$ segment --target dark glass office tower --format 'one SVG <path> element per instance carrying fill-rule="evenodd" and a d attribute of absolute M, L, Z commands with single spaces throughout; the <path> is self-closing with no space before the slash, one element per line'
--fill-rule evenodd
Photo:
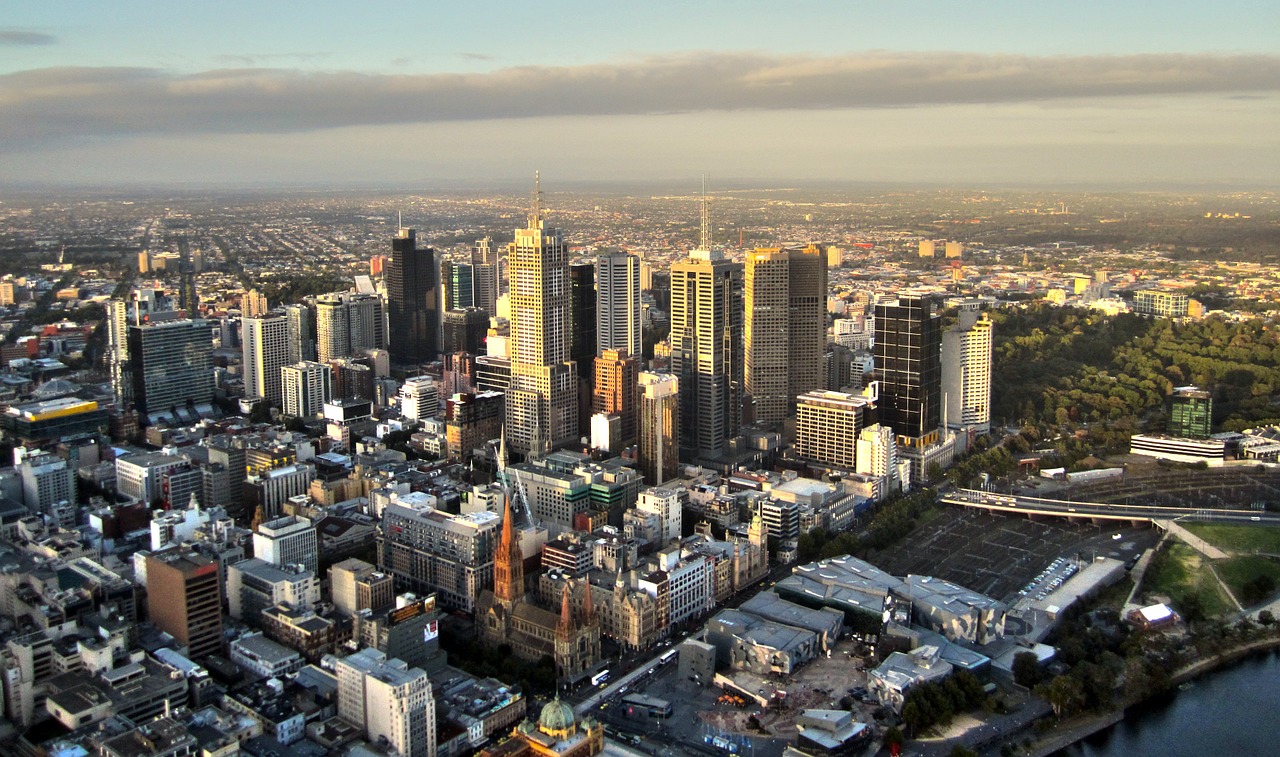
<path fill-rule="evenodd" d="M 899 438 L 908 437 L 912 446 L 924 446 L 936 439 L 941 420 L 941 336 L 940 319 L 933 311 L 933 302 L 929 297 L 906 295 L 893 302 L 875 305 L 875 372 L 880 382 L 880 422 L 890 426 Z"/>
<path fill-rule="evenodd" d="M 389 329 L 389 353 L 392 362 L 401 365 L 414 365 L 435 361 L 438 352 L 439 312 L 436 300 L 436 268 L 433 249 L 429 248 L 417 249 L 414 230 L 401 228 L 392 242 L 392 254 L 385 268 Z"/>

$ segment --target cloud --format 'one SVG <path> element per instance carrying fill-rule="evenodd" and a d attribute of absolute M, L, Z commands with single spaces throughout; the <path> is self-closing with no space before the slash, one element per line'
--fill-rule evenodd
<path fill-rule="evenodd" d="M 607 116 L 710 111 L 807 110 L 1030 102 L 1143 95 L 1267 92 L 1280 91 L 1280 55 L 1017 56 L 958 53 L 871 53 L 842 56 L 784 57 L 752 53 L 681 55 L 569 67 L 514 67 L 486 73 L 370 74 L 266 68 L 225 69 L 185 75 L 147 68 L 47 68 L 0 76 L 0 142 L 42 144 L 52 139 L 136 134 L 289 133 L 355 126 L 485 120 L 551 116 Z"/>
<path fill-rule="evenodd" d="M 38 46 L 51 45 L 57 43 L 57 38 L 52 35 L 42 33 L 9 29 L 0 29 L 0 46 L 8 45 L 17 46 Z"/>
<path fill-rule="evenodd" d="M 463 52 L 458 55 L 464 59 L 478 61 L 492 61 L 496 59 L 495 56 L 489 54 L 474 52 Z"/>

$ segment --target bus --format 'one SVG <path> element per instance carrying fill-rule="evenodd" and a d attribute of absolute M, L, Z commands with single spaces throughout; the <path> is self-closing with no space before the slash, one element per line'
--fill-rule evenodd
<path fill-rule="evenodd" d="M 609 681 L 610 671 L 607 669 L 596 674 L 590 679 L 591 685 L 596 686 Z"/>
<path fill-rule="evenodd" d="M 664 665 L 668 662 L 675 658 L 678 650 L 672 649 L 665 652 L 660 656 L 659 660 L 659 664 Z"/>

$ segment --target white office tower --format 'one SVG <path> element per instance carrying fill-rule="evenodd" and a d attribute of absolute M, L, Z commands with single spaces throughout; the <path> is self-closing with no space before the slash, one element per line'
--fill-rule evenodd
<path fill-rule="evenodd" d="M 329 366 L 316 362 L 302 361 L 292 365 L 284 366 L 281 370 L 281 376 L 283 399 L 283 411 L 285 415 L 302 418 L 312 417 L 321 413 L 325 403 L 332 399 L 332 375 Z"/>
<path fill-rule="evenodd" d="M 660 487 L 647 490 L 640 493 L 637 503 L 637 510 L 658 515 L 661 520 L 664 544 L 673 540 L 679 540 L 682 535 L 682 498 L 680 489 Z"/>
<path fill-rule="evenodd" d="M 318 574 L 318 546 L 316 530 L 311 520 L 305 517 L 285 516 L 260 524 L 253 535 L 254 556 L 276 566 L 295 565 L 303 565 L 306 569 Z"/>
<path fill-rule="evenodd" d="M 945 426 L 954 430 L 972 430 L 983 434 L 990 430 L 990 415 L 993 336 L 992 323 L 986 314 L 969 309 L 961 309 L 959 324 L 943 333 L 942 344 L 942 385 L 943 403 L 946 410 Z"/>
<path fill-rule="evenodd" d="M 642 357 L 640 281 L 640 257 L 621 250 L 611 250 L 598 255 L 596 269 L 597 295 L 597 354 L 602 354 L 605 349 L 625 350 L 628 355 L 638 360 Z"/>
<path fill-rule="evenodd" d="M 281 377 L 281 368 L 288 364 L 289 350 L 288 318 L 278 313 L 243 319 L 243 356 L 245 397 L 250 398 L 266 398 L 273 406 L 282 407 L 283 399 Z"/>
<path fill-rule="evenodd" d="M 419 376 L 406 379 L 399 391 L 399 399 L 401 416 L 407 420 L 416 421 L 421 421 L 433 418 L 439 414 L 439 387 L 432 376 Z"/>
<path fill-rule="evenodd" d="M 384 738 L 395 754 L 405 757 L 436 757 L 435 705 L 430 681 L 423 670 L 409 667 L 403 660 L 391 658 L 371 647 L 339 660 L 336 664 L 338 687 L 338 714 L 346 722 L 361 729 L 366 740 L 375 743 Z"/>
<path fill-rule="evenodd" d="M 571 340 L 571 287 L 567 248 L 559 231 L 546 225 L 541 207 L 540 190 L 535 180 L 534 198 L 526 229 L 517 229 L 508 253 L 510 316 L 510 387 L 507 393 L 505 423 L 508 441 L 513 449 L 523 454 L 537 455 L 576 441 L 578 432 L 578 390 L 575 364 L 569 359 Z"/>

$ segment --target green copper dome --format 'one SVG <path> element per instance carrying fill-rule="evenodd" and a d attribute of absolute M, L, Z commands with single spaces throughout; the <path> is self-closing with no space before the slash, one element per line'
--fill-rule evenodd
<path fill-rule="evenodd" d="M 540 729 L 546 731 L 561 731 L 571 729 L 575 724 L 575 714 L 573 708 L 557 698 L 543 706 L 538 722 Z"/>

